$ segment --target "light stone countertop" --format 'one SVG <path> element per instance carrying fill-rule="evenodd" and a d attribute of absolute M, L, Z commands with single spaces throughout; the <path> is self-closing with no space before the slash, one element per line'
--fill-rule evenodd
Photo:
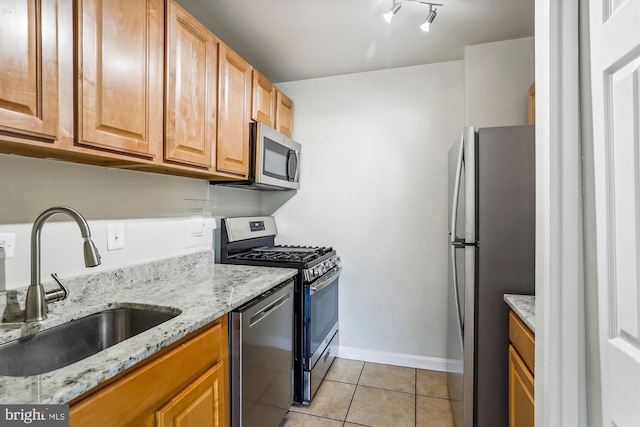
<path fill-rule="evenodd" d="M 519 317 L 531 330 L 535 335 L 535 296 L 531 295 L 504 294 L 504 299 L 505 301 Z"/>
<path fill-rule="evenodd" d="M 0 311 L 3 315 L 3 321 L 0 325 L 0 344 L 79 318 L 110 308 L 123 307 L 160 307 L 164 310 L 181 311 L 179 315 L 157 326 L 71 365 L 43 374 L 26 377 L 0 376 L 0 404 L 51 404 L 65 403 L 80 395 L 209 323 L 295 275 L 298 270 L 292 269 L 214 264 L 213 251 L 205 251 L 180 257 L 63 280 L 70 290 L 70 297 L 63 301 L 49 304 L 49 314 L 47 320 L 29 324 L 14 322 L 19 314 L 19 307 L 24 308 L 25 289 L 0 292 Z M 45 289 L 50 289 L 52 285 L 45 285 Z"/>

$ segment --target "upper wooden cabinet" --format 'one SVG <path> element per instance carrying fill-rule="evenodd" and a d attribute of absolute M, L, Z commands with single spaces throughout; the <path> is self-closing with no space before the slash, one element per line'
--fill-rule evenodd
<path fill-rule="evenodd" d="M 283 134 L 291 138 L 293 137 L 293 113 L 294 105 L 292 101 L 285 95 L 278 90 L 277 95 L 276 129 Z"/>
<path fill-rule="evenodd" d="M 285 135 L 292 137 L 293 131 L 293 112 L 294 106 L 293 102 L 260 73 L 254 69 L 253 74 L 252 120 L 264 123 L 276 129 Z"/>
<path fill-rule="evenodd" d="M 58 80 L 57 11 L 55 1 L 22 0 L 0 1 L 0 132 L 16 135 L 31 137 L 44 141 L 53 142 L 58 136 Z"/>
<path fill-rule="evenodd" d="M 275 129 L 276 117 L 276 94 L 277 90 L 275 86 L 259 72 L 254 69 L 253 71 L 252 104 L 252 114 L 251 118 L 256 121 L 264 123 Z"/>
<path fill-rule="evenodd" d="M 210 31 L 173 1 L 168 2 L 167 23 L 165 115 L 166 132 L 165 139 L 165 160 L 208 168 L 212 166 L 212 150 L 216 142 L 216 116 L 218 40 Z"/>
<path fill-rule="evenodd" d="M 150 158 L 156 157 L 163 140 L 163 98 L 164 0 L 82 0 L 77 2 L 77 78 L 77 109 L 76 138 L 77 144 Z"/>
<path fill-rule="evenodd" d="M 221 42 L 219 49 L 218 128 L 215 173 L 244 178 L 248 177 L 249 159 L 249 129 L 251 97 L 252 67 L 238 55 Z"/>

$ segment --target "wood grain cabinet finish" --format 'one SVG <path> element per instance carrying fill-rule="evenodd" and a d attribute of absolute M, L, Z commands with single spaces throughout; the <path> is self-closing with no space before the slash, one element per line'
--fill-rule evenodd
<path fill-rule="evenodd" d="M 512 310 L 509 315 L 509 336 L 511 344 L 508 349 L 509 353 L 509 427 L 534 427 L 534 373 L 535 338 L 533 333 Z"/>
<path fill-rule="evenodd" d="M 225 385 L 224 376 L 224 367 L 222 363 L 218 363 L 192 383 L 164 406 L 156 412 L 156 426 L 161 427 L 224 427 L 224 413 L 219 410 L 223 407 L 223 389 Z"/>
<path fill-rule="evenodd" d="M 509 427 L 534 427 L 534 378 L 513 346 L 509 346 Z"/>
<path fill-rule="evenodd" d="M 16 136 L 24 136 L 51 143 L 58 138 L 58 78 L 57 13 L 56 2 L 35 0 L 0 0 L 0 133 Z"/>
<path fill-rule="evenodd" d="M 163 98 L 164 6 L 163 0 L 78 0 L 77 5 L 77 107 L 76 140 L 79 145 L 92 147 L 149 158 L 156 158 L 163 141 Z"/>
<path fill-rule="evenodd" d="M 290 99 L 283 93 L 279 91 L 277 93 L 277 98 L 276 129 L 283 134 L 291 138 L 293 137 L 293 115 L 294 105 L 291 99 Z"/>
<path fill-rule="evenodd" d="M 102 427 L 119 426 L 227 426 L 229 422 L 228 329 L 227 315 L 224 315 L 204 328 L 161 352 L 149 361 L 144 361 L 124 372 L 99 389 L 81 396 L 70 403 L 70 427 L 80 427 L 98 425 Z"/>
<path fill-rule="evenodd" d="M 249 159 L 249 129 L 251 97 L 252 67 L 238 55 L 221 42 L 219 46 L 218 130 L 216 150 L 216 161 L 215 172 L 224 175 L 244 178 L 248 177 Z"/>
<path fill-rule="evenodd" d="M 264 123 L 275 129 L 276 115 L 276 94 L 277 90 L 273 84 L 254 68 L 253 73 L 252 96 L 252 113 L 251 118 L 256 121 Z"/>
<path fill-rule="evenodd" d="M 212 151 L 216 141 L 217 80 L 218 40 L 210 31 L 173 1 L 167 3 L 166 90 L 165 121 L 166 127 L 164 159 L 168 161 L 207 168 L 212 166 Z"/>

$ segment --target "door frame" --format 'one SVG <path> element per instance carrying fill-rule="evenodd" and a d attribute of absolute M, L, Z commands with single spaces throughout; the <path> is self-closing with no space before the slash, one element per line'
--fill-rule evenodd
<path fill-rule="evenodd" d="M 536 95 L 536 319 L 535 380 L 535 427 L 552 426 L 588 426 L 587 408 L 583 231 L 580 91 L 579 20 L 581 0 L 535 0 L 535 73 Z"/>

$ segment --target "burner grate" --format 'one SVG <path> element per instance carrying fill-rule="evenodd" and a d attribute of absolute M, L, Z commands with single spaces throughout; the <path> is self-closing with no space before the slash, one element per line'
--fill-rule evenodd
<path fill-rule="evenodd" d="M 255 260 L 277 262 L 284 262 L 307 263 L 312 261 L 332 251 L 332 247 L 317 247 L 293 246 L 283 245 L 285 246 L 263 247 L 257 248 L 244 252 L 229 256 L 229 259 L 240 260 Z"/>

